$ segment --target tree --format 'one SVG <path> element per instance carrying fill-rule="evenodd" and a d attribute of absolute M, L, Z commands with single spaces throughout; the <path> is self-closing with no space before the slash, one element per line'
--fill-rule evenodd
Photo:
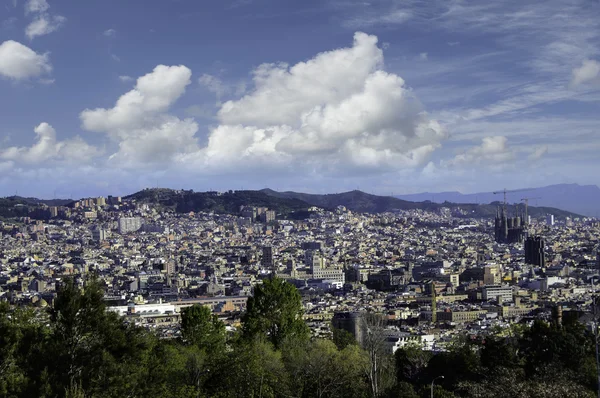
<path fill-rule="evenodd" d="M 54 305 L 50 310 L 50 317 L 52 328 L 52 338 L 53 344 L 51 349 L 56 360 L 56 367 L 52 368 L 56 382 L 56 389 L 60 386 L 60 390 L 65 391 L 75 385 L 84 390 L 90 386 L 87 382 L 85 387 L 81 381 L 87 364 L 94 363 L 92 357 L 98 355 L 93 348 L 101 346 L 99 333 L 96 333 L 105 318 L 106 310 L 103 300 L 103 295 L 98 285 L 94 281 L 90 282 L 84 293 L 77 287 L 73 279 L 67 278 L 58 290 Z"/>
<path fill-rule="evenodd" d="M 398 383 L 405 382 L 416 384 L 421 381 L 423 381 L 423 374 L 428 365 L 429 362 L 432 357 L 432 353 L 430 351 L 426 351 L 415 345 L 409 345 L 395 351 L 396 377 Z"/>
<path fill-rule="evenodd" d="M 344 329 L 336 328 L 332 326 L 332 330 L 333 334 L 332 338 L 334 343 L 337 347 L 337 348 L 341 350 L 345 348 L 350 345 L 358 345 L 358 343 L 352 333 L 351 333 Z"/>
<path fill-rule="evenodd" d="M 390 388 L 393 384 L 393 358 L 386 350 L 384 329 L 385 325 L 385 318 L 380 314 L 368 313 L 364 312 L 360 318 L 360 325 L 362 337 L 361 345 L 368 355 L 368 362 L 365 371 L 371 387 L 371 396 L 376 397 L 381 396 L 386 389 Z"/>
<path fill-rule="evenodd" d="M 494 369 L 499 367 L 512 368 L 520 365 L 519 359 L 517 355 L 517 347 L 515 345 L 511 344 L 512 340 L 506 338 L 491 336 L 486 336 L 483 341 L 480 351 L 480 355 L 481 365 L 489 369 Z"/>
<path fill-rule="evenodd" d="M 369 387 L 363 371 L 368 359 L 365 352 L 355 345 L 349 346 L 342 350 L 338 350 L 331 340 L 317 340 L 296 344 L 292 341 L 287 341 L 282 350 L 284 363 L 289 375 L 292 394 L 301 397 L 363 397 L 368 396 Z"/>
<path fill-rule="evenodd" d="M 27 309 L 20 309 L 12 310 L 7 302 L 0 302 L 0 396 L 14 396 L 25 395 L 36 390 L 30 376 L 36 363 L 39 359 L 37 352 L 40 343 L 44 341 L 45 337 L 42 325 L 35 321 L 33 310 Z"/>
<path fill-rule="evenodd" d="M 522 354 L 525 360 L 525 370 L 528 377 L 542 377 L 548 381 L 553 381 L 557 375 L 568 374 L 569 378 L 575 381 L 586 385 L 590 388 L 596 389 L 594 338 L 582 325 L 578 323 L 561 326 L 554 324 L 548 324 L 542 321 L 535 321 L 531 328 L 525 332 L 520 342 Z"/>
<path fill-rule="evenodd" d="M 87 395 L 123 396 L 130 395 L 145 383 L 144 377 L 145 371 L 143 367 L 150 347 L 154 340 L 143 329 L 128 324 L 116 313 L 107 311 L 103 298 L 103 292 L 95 277 L 86 281 L 85 289 L 79 289 L 72 279 L 66 279 L 58 291 L 54 306 L 50 311 L 50 336 L 44 354 L 45 364 L 55 396 L 62 394 L 74 385 L 78 385 L 78 391 Z"/>
<path fill-rule="evenodd" d="M 307 339 L 310 335 L 309 330 L 302 317 L 303 313 L 301 298 L 300 294 L 294 286 L 276 277 L 264 281 L 263 284 L 255 287 L 253 297 L 248 298 L 247 310 L 243 318 L 243 335 L 248 339 L 265 337 L 278 349 L 286 338 L 291 338 L 302 340 Z"/>
<path fill-rule="evenodd" d="M 183 339 L 188 343 L 193 344 L 204 350 L 208 353 L 215 353 L 223 350 L 225 342 L 225 326 L 211 310 L 209 307 L 198 305 L 193 305 L 182 310 L 181 315 L 181 330 Z"/>
<path fill-rule="evenodd" d="M 233 351 L 228 352 L 210 377 L 207 395 L 213 397 L 261 397 L 266 398 L 280 396 L 288 396 L 288 381 L 287 374 L 282 361 L 281 352 L 274 350 L 273 346 L 268 342 L 258 340 L 252 341 L 240 340 Z"/>
<path fill-rule="evenodd" d="M 559 374 L 552 380 L 541 380 L 537 378 L 533 378 L 527 379 L 523 377 L 523 372 L 518 369 L 510 368 L 497 368 L 481 380 L 476 382 L 472 381 L 462 382 L 457 386 L 461 396 L 469 398 L 571 398 L 591 398 L 596 397 L 594 393 L 583 386 L 569 380 L 565 377 Z"/>

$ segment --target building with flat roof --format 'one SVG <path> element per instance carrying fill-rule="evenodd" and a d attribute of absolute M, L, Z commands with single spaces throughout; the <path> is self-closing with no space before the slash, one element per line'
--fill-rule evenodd
<path fill-rule="evenodd" d="M 482 299 L 487 301 L 488 300 L 497 300 L 500 302 L 511 302 L 513 299 L 513 290 L 510 286 L 492 285 L 487 285 L 482 288 Z"/>

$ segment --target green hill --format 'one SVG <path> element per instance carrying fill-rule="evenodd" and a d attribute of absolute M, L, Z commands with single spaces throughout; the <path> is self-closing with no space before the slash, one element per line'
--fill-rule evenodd
<path fill-rule="evenodd" d="M 193 211 L 199 211 L 235 214 L 240 211 L 240 207 L 245 205 L 249 206 L 266 207 L 280 214 L 290 214 L 296 212 L 306 211 L 310 205 L 301 200 L 293 198 L 283 198 L 272 196 L 260 191 L 245 190 L 241 191 L 230 191 L 222 193 L 210 192 L 196 192 L 185 190 L 179 191 L 159 188 L 157 189 L 146 189 L 125 197 L 126 200 L 135 200 L 139 202 L 157 204 L 165 208 L 169 208 L 177 212 L 183 213 Z"/>
<path fill-rule="evenodd" d="M 343 206 L 352 211 L 366 213 L 379 213 L 400 210 L 415 210 L 438 211 L 442 208 L 451 208 L 456 216 L 479 218 L 493 218 L 501 202 L 494 202 L 489 204 L 453 203 L 414 202 L 387 196 L 378 196 L 356 190 L 337 194 L 312 194 L 293 192 L 278 192 L 270 189 L 229 191 L 224 193 L 210 192 L 195 192 L 191 190 L 176 190 L 161 188 L 143 189 L 123 199 L 156 205 L 166 209 L 181 213 L 202 211 L 229 214 L 237 214 L 242 206 L 266 207 L 277 212 L 281 216 L 293 218 L 307 218 L 310 214 L 307 208 L 315 206 L 328 210 L 334 209 L 338 206 Z M 42 200 L 34 198 L 8 197 L 0 199 L 0 217 L 9 218 L 27 216 L 30 210 L 42 205 L 67 205 L 69 200 Z M 577 214 L 550 207 L 529 207 L 529 215 L 535 218 L 544 216 L 549 213 L 560 219 L 567 217 L 581 217 Z M 509 214 L 515 214 L 518 205 L 507 205 Z M 518 209 L 522 214 L 525 210 L 521 204 Z"/>
<path fill-rule="evenodd" d="M 420 202 L 413 202 L 395 198 L 390 196 L 378 196 L 356 190 L 342 193 L 321 195 L 292 192 L 279 192 L 264 188 L 261 192 L 282 199 L 296 199 L 304 201 L 312 205 L 327 208 L 334 208 L 341 205 L 352 211 L 370 213 L 378 213 L 397 210 L 417 210 L 436 211 L 444 207 L 461 211 L 465 217 L 486 218 L 494 217 L 498 207 L 502 205 L 499 201 L 488 204 L 465 204 L 445 202 L 441 204 L 428 201 Z M 530 206 L 527 213 L 533 217 L 541 217 L 549 213 L 557 218 L 574 217 L 581 217 L 578 214 L 550 207 L 534 207 Z M 510 215 L 516 213 L 517 205 L 508 205 L 507 209 Z M 518 210 L 523 213 L 525 208 L 518 204 Z"/>

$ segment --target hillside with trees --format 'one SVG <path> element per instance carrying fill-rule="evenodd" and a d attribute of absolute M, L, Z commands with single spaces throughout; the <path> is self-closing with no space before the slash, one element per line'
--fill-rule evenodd
<path fill-rule="evenodd" d="M 170 209 L 180 213 L 204 211 L 226 214 L 238 214 L 241 206 L 247 206 L 266 207 L 284 215 L 300 211 L 306 211 L 310 205 L 298 199 L 279 198 L 267 195 L 263 192 L 247 190 L 229 191 L 221 193 L 211 192 L 196 192 L 189 190 L 175 190 L 155 188 L 156 189 L 146 189 L 125 197 L 126 200 L 134 200 L 140 203 L 148 203 Z"/>
<path fill-rule="evenodd" d="M 369 333 L 360 346 L 347 332 L 334 329 L 333 340 L 311 339 L 302 317 L 300 295 L 290 284 L 276 278 L 257 286 L 238 333 L 227 333 L 224 325 L 208 308 L 196 306 L 186 308 L 182 313 L 182 336 L 175 339 L 161 339 L 107 311 L 99 284 L 90 279 L 83 290 L 67 279 L 60 288 L 53 307 L 42 315 L 26 308 L 11 308 L 5 303 L 0 304 L 0 396 L 13 397 L 357 397 L 429 397 L 432 380 L 436 379 L 434 397 L 497 398 L 532 397 L 594 397 L 597 386 L 593 335 L 574 320 L 562 323 L 537 321 L 531 326 L 515 326 L 505 337 L 493 332 L 482 339 L 457 339 L 446 352 L 432 353 L 411 345 L 391 355 L 382 349 L 384 319 L 376 314 L 368 314 L 364 317 Z"/>
<path fill-rule="evenodd" d="M 381 196 L 369 194 L 358 190 L 333 194 L 310 194 L 287 191 L 288 192 L 278 192 L 267 188 L 260 191 L 268 195 L 283 199 L 295 199 L 303 201 L 311 205 L 326 208 L 334 208 L 341 205 L 352 211 L 367 213 L 379 213 L 397 210 L 413 210 L 436 211 L 442 208 L 457 209 L 463 212 L 465 217 L 480 218 L 491 218 L 495 216 L 498 208 L 503 204 L 499 202 L 492 202 L 488 204 L 462 203 L 447 202 L 437 203 L 426 201 L 415 202 L 396 198 L 391 196 Z M 579 215 L 571 212 L 549 207 L 540 207 L 528 206 L 528 214 L 534 217 L 542 217 L 548 214 L 554 214 L 556 218 L 575 217 L 580 217 Z M 507 204 L 508 214 L 514 214 L 518 211 L 524 213 L 524 205 Z"/>
<path fill-rule="evenodd" d="M 319 195 L 293 192 L 277 192 L 269 189 L 257 190 L 242 190 L 222 192 L 195 192 L 191 190 L 176 190 L 160 188 L 149 188 L 124 197 L 125 200 L 154 205 L 162 210 L 180 213 L 197 212 L 212 212 L 220 214 L 238 214 L 242 206 L 266 207 L 276 212 L 279 218 L 298 219 L 307 219 L 310 215 L 309 208 L 315 206 L 328 210 L 332 210 L 339 206 L 343 206 L 352 211 L 366 213 L 379 213 L 400 210 L 413 210 L 438 211 L 443 208 L 456 210 L 454 216 L 469 218 L 493 218 L 501 204 L 497 202 L 488 204 L 456 203 L 411 202 L 388 196 L 379 196 L 357 191 L 334 194 Z M 70 206 L 75 202 L 68 200 L 44 200 L 33 198 L 14 197 L 0 198 L 0 218 L 6 219 L 20 217 L 31 216 L 31 212 L 43 206 Z M 580 215 L 554 208 L 529 206 L 529 216 L 540 217 L 550 213 L 561 219 L 568 217 L 578 217 Z M 507 205 L 508 213 L 524 212 L 523 205 Z"/>

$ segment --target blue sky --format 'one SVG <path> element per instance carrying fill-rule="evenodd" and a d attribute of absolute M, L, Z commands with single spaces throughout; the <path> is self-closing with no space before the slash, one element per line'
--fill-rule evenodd
<path fill-rule="evenodd" d="M 266 0 L 130 0 L 126 1 L 0 0 L 0 195 L 74 196 L 125 194 L 150 186 L 202 189 L 264 188 L 318 192 L 338 192 L 357 188 L 379 194 L 454 190 L 470 192 L 568 182 L 597 185 L 600 181 L 600 2 L 593 0 L 568 0 L 487 2 L 454 0 L 288 1 Z"/>

